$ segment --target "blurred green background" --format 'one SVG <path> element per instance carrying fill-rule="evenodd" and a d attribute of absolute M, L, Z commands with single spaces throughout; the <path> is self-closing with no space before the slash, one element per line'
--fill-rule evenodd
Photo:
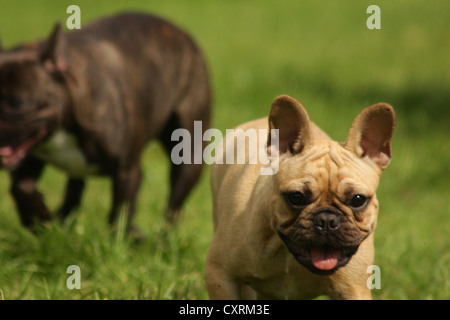
<path fill-rule="evenodd" d="M 65 9 L 72 4 L 80 5 L 82 26 L 96 18 L 113 13 L 136 10 L 155 13 L 170 20 L 190 33 L 205 53 L 210 70 L 214 97 L 213 127 L 225 130 L 246 121 L 267 115 L 272 99 L 281 94 L 289 94 L 302 102 L 312 119 L 336 140 L 343 141 L 354 118 L 362 108 L 378 102 L 388 102 L 395 108 L 397 119 L 393 142 L 393 160 L 381 179 L 378 194 L 380 210 L 376 235 L 376 263 L 381 269 L 381 289 L 372 291 L 374 299 L 450 299 L 450 293 L 450 191 L 450 58 L 450 2 L 442 0 L 316 1 L 309 0 L 269 1 L 246 0 L 210 1 L 203 0 L 187 1 L 58 1 L 0 0 L 0 35 L 4 49 L 23 42 L 46 37 L 57 19 L 64 23 L 69 16 Z M 209 166 L 185 207 L 180 226 L 168 231 L 161 220 L 168 183 L 168 158 L 157 143 L 151 143 L 145 154 L 145 176 L 140 195 L 136 221 L 149 240 L 137 248 L 119 233 L 111 235 L 106 223 L 110 196 L 110 183 L 104 178 L 90 178 L 82 206 L 65 226 L 55 224 L 36 238 L 21 227 L 9 194 L 9 179 L 5 171 L 0 171 L 0 299 L 207 299 L 203 276 L 204 260 L 212 235 L 211 203 L 209 187 Z M 39 185 L 51 209 L 60 205 L 65 176 L 49 167 Z M 381 9 L 381 30 L 370 30 L 366 27 L 367 7 L 376 3 Z M 81 267 L 81 290 L 68 290 L 66 268 L 73 263 Z"/>

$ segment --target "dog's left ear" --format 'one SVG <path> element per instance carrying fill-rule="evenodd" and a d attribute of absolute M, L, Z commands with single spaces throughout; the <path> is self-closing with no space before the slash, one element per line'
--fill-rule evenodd
<path fill-rule="evenodd" d="M 57 22 L 55 25 L 51 34 L 45 43 L 40 53 L 40 59 L 46 69 L 50 72 L 63 72 L 67 70 L 67 58 L 66 60 L 67 45 L 63 30 L 60 22 Z"/>
<path fill-rule="evenodd" d="M 383 103 L 378 103 L 363 110 L 354 120 L 345 143 L 345 147 L 351 150 L 362 158 L 367 156 L 384 171 L 391 159 L 391 140 L 393 133 L 395 122 L 395 114 L 393 109 L 389 104 Z"/>
<path fill-rule="evenodd" d="M 269 134 L 267 146 L 267 154 L 273 156 L 272 135 L 272 129 L 277 129 L 278 131 L 279 155 L 288 152 L 295 154 L 300 153 L 306 145 L 310 144 L 312 139 L 311 134 L 309 117 L 303 106 L 295 99 L 286 95 L 281 95 L 273 101 L 269 116 Z"/>

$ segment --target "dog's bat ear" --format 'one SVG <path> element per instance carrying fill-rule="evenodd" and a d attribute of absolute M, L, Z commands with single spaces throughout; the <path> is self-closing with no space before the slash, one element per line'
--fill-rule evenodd
<path fill-rule="evenodd" d="M 367 157 L 370 159 L 383 170 L 387 167 L 391 159 L 392 154 L 391 147 L 391 141 L 395 124 L 395 114 L 393 109 L 389 104 L 383 103 L 378 103 L 363 110 L 355 119 L 350 130 L 345 144 L 346 148 L 351 150 L 362 158 Z"/>
<path fill-rule="evenodd" d="M 273 101 L 269 116 L 269 136 L 267 146 L 268 154 L 270 154 L 274 138 L 273 134 L 277 135 L 278 139 L 279 155 L 288 151 L 294 154 L 300 153 L 306 145 L 310 144 L 312 139 L 311 134 L 309 117 L 303 106 L 295 99 L 286 95 L 281 95 Z M 278 131 L 273 131 L 274 128 Z"/>
<path fill-rule="evenodd" d="M 47 40 L 44 44 L 40 52 L 40 59 L 46 69 L 50 72 L 63 72 L 67 70 L 67 64 L 66 57 L 67 45 L 61 23 L 57 22 L 54 27 L 52 32 Z"/>

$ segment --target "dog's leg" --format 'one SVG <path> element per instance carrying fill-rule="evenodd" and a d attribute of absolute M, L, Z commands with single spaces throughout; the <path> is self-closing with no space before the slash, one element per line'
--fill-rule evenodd
<path fill-rule="evenodd" d="M 205 276 L 208 294 L 211 300 L 237 300 L 241 298 L 241 287 L 237 281 L 233 280 L 230 276 L 221 266 L 211 262 L 207 260 L 205 271 Z"/>
<path fill-rule="evenodd" d="M 340 292 L 334 292 L 329 295 L 331 299 L 336 300 L 371 300 L 372 298 L 371 291 L 369 288 L 365 287 L 361 287 L 349 286 L 350 287 L 345 290 L 341 290 Z"/>
<path fill-rule="evenodd" d="M 200 158 L 202 160 L 202 155 L 204 143 L 203 140 L 200 148 L 195 149 L 194 128 L 194 120 L 190 121 L 190 122 L 185 119 L 181 120 L 180 116 L 173 115 L 159 137 L 160 141 L 170 158 L 173 147 L 180 143 L 177 141 L 171 141 L 171 136 L 173 131 L 179 128 L 185 128 L 190 132 L 191 138 L 191 163 L 174 164 L 171 160 L 170 183 L 170 193 L 167 208 L 165 214 L 166 220 L 171 224 L 175 224 L 179 217 L 182 205 L 201 176 L 202 168 L 202 164 L 194 164 L 194 156 L 195 152 L 201 153 Z M 202 125 L 202 136 L 207 127 L 208 123 L 205 121 Z"/>
<path fill-rule="evenodd" d="M 246 300 L 257 300 L 258 298 L 258 296 L 256 292 L 250 285 L 244 284 L 241 287 L 241 299 Z"/>
<path fill-rule="evenodd" d="M 84 189 L 85 185 L 85 181 L 83 179 L 69 178 L 67 183 L 65 196 L 64 201 L 61 207 L 58 212 L 59 217 L 63 222 L 71 211 L 79 207 L 81 200 L 82 193 Z"/>
<path fill-rule="evenodd" d="M 142 172 L 140 166 L 138 164 L 128 169 L 118 169 L 116 174 L 113 177 L 113 199 L 112 206 L 109 218 L 109 223 L 113 226 L 116 222 L 119 214 L 121 210 L 125 210 L 127 221 L 126 229 L 129 234 L 132 230 L 137 232 L 132 224 L 132 221 L 136 206 L 137 196 L 139 190 L 142 177 Z"/>
<path fill-rule="evenodd" d="M 166 218 L 169 223 L 176 223 L 180 214 L 181 208 L 185 200 L 194 186 L 198 180 L 201 174 L 202 168 L 202 164 L 184 164 L 176 165 L 172 163 L 171 167 L 170 180 L 170 188 L 171 186 L 170 194 L 168 202 L 168 206 L 165 214 Z"/>
<path fill-rule="evenodd" d="M 51 215 L 44 203 L 43 196 L 36 188 L 36 183 L 40 176 L 44 167 L 44 163 L 36 158 L 30 157 L 24 159 L 20 165 L 11 172 L 12 183 L 11 184 L 11 192 L 19 212 L 22 224 L 31 229 L 36 223 L 44 223 L 51 220 Z"/>

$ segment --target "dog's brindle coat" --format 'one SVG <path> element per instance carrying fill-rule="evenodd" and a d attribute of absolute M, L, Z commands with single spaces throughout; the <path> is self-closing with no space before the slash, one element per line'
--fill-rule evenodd
<path fill-rule="evenodd" d="M 142 176 L 140 163 L 142 150 L 148 141 L 155 138 L 159 139 L 168 153 L 176 142 L 171 142 L 171 132 L 179 127 L 194 132 L 194 121 L 202 121 L 203 130 L 208 129 L 210 117 L 210 90 L 207 69 L 201 53 L 191 37 L 173 25 L 157 17 L 144 14 L 128 13 L 98 20 L 74 32 L 64 33 L 58 23 L 47 40 L 22 45 L 10 51 L 0 51 L 0 166 L 10 170 L 12 179 L 11 190 L 23 224 L 28 227 L 51 220 L 51 216 L 36 185 L 46 162 L 64 169 L 69 177 L 64 201 L 59 213 L 63 219 L 79 205 L 87 174 L 99 174 L 111 177 L 113 182 L 113 193 L 110 223 L 115 221 L 121 207 L 127 203 L 129 229 Z M 202 168 L 201 164 L 172 164 L 170 176 L 171 189 L 166 214 L 168 221 L 175 221 L 184 200 L 199 178 Z"/>

